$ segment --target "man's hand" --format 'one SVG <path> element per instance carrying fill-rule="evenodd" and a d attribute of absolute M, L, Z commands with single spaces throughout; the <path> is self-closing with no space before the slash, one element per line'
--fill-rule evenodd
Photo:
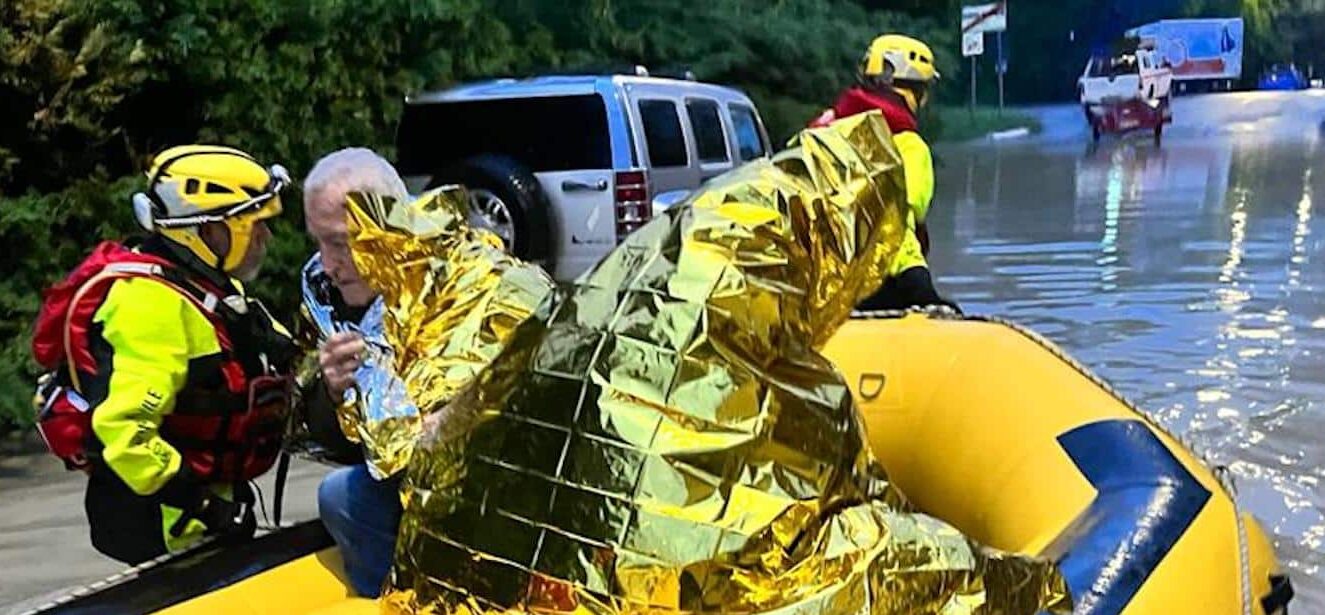
<path fill-rule="evenodd" d="M 341 399 L 345 391 L 353 385 L 355 372 L 362 364 L 366 346 L 361 336 L 356 333 L 343 332 L 332 335 L 319 349 L 318 354 L 319 364 L 324 384 L 333 401 Z"/>

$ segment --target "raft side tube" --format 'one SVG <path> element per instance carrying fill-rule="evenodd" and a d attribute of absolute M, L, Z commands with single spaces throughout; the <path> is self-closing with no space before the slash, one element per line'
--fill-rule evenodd
<path fill-rule="evenodd" d="M 1163 613 L 1269 613 L 1261 603 L 1286 583 L 1260 525 L 1236 508 L 1235 500 L 1216 475 L 1183 444 L 1047 340 L 1004 322 L 915 313 L 851 319 L 823 351 L 845 376 L 866 420 L 869 442 L 893 481 L 920 509 L 950 523 L 982 543 L 1007 551 L 1051 558 L 1059 563 L 1076 598 L 1077 614 L 1132 615 Z"/>

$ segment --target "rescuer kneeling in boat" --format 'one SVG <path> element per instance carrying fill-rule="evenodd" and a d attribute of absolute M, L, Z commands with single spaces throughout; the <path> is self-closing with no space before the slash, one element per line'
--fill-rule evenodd
<path fill-rule="evenodd" d="M 281 213 L 280 191 L 291 182 L 283 167 L 263 167 L 248 154 L 228 147 L 196 145 L 171 148 L 155 158 L 146 190 L 132 199 L 137 221 L 152 234 L 134 246 L 105 241 L 63 281 L 46 292 L 33 343 L 34 356 L 49 372 L 38 389 L 39 426 L 53 453 L 89 476 L 85 502 L 93 547 L 112 558 L 134 565 L 186 547 L 209 535 L 226 540 L 251 538 L 255 525 L 249 481 L 270 469 L 281 450 L 289 402 L 289 368 L 296 350 L 288 333 L 243 286 L 258 274 L 270 236 L 265 221 Z"/>
<path fill-rule="evenodd" d="M 891 34 L 875 38 L 862 60 L 857 84 L 844 91 L 835 103 L 811 123 L 811 127 L 823 127 L 839 119 L 872 110 L 880 110 L 893 136 L 893 140 L 902 156 L 906 179 L 907 198 L 910 208 L 909 229 L 900 253 L 892 265 L 881 288 L 857 307 L 862 310 L 897 310 L 915 306 L 945 305 L 959 310 L 956 304 L 940 296 L 936 290 L 925 257 L 928 252 L 928 236 L 925 221 L 934 193 L 934 173 L 930 149 L 918 132 L 917 112 L 928 103 L 930 88 L 939 77 L 932 50 L 923 42 L 906 36 Z"/>

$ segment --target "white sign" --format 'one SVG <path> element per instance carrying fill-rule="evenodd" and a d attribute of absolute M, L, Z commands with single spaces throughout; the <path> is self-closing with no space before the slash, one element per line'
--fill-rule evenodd
<path fill-rule="evenodd" d="M 984 32 L 968 32 L 964 34 L 962 40 L 962 49 L 963 57 L 978 56 L 984 54 Z"/>
<path fill-rule="evenodd" d="M 1007 30 L 1007 1 L 986 4 L 962 7 L 962 33 L 977 32 L 1001 32 Z"/>

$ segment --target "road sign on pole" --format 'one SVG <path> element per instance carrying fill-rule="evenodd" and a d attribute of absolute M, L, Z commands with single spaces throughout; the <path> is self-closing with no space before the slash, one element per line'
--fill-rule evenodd
<path fill-rule="evenodd" d="M 970 110 L 973 116 L 977 94 L 977 83 L 976 78 L 977 66 L 976 57 L 984 53 L 984 33 L 989 32 L 999 33 L 998 46 L 999 56 L 995 65 L 999 80 L 1000 98 L 1000 113 L 1003 105 L 1003 75 L 1006 69 L 1003 53 L 1001 33 L 1007 29 L 1007 1 L 1002 1 L 963 7 L 961 24 L 963 56 L 971 58 L 971 87 Z"/>
<path fill-rule="evenodd" d="M 983 32 L 969 32 L 963 34 L 962 41 L 962 52 L 964 57 L 970 57 L 982 55 L 984 52 L 984 36 Z"/>
<path fill-rule="evenodd" d="M 962 33 L 974 31 L 983 32 L 1001 32 L 1007 30 L 1007 2 L 997 2 L 986 4 L 962 7 Z"/>

